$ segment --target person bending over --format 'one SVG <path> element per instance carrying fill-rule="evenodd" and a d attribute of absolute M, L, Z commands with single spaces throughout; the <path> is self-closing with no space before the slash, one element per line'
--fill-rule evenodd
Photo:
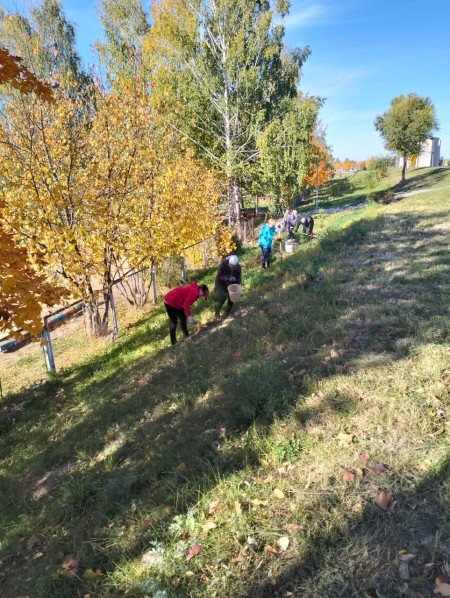
<path fill-rule="evenodd" d="M 314 219 L 311 216 L 307 215 L 302 215 L 299 219 L 299 223 L 302 224 L 302 232 L 310 237 L 310 239 L 312 238 L 313 234 L 314 223 Z"/>
<path fill-rule="evenodd" d="M 177 287 L 169 291 L 163 298 L 164 304 L 170 321 L 169 329 L 171 344 L 173 345 L 177 342 L 176 333 L 178 319 L 180 322 L 181 329 L 185 337 L 189 337 L 186 321 L 192 324 L 196 323 L 191 313 L 191 306 L 199 297 L 203 297 L 206 301 L 208 298 L 209 290 L 206 284 L 199 285 L 195 282 L 190 282 L 189 284 Z"/>

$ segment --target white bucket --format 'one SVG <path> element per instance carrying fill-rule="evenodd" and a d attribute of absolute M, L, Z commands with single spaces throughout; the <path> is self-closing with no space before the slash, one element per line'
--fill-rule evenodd
<path fill-rule="evenodd" d="M 289 240 L 285 242 L 285 249 L 286 253 L 293 253 L 299 247 L 299 243 L 296 242 L 291 240 Z"/>
<path fill-rule="evenodd" d="M 242 286 L 238 284 L 232 284 L 227 287 L 230 299 L 233 303 L 238 301 L 240 297 L 242 289 Z"/>

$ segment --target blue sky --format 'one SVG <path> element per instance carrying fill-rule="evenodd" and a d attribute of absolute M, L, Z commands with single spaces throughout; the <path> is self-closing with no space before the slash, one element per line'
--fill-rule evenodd
<path fill-rule="evenodd" d="M 300 87 L 305 92 L 327 98 L 320 115 L 327 132 L 327 139 L 336 158 L 362 160 L 371 156 L 385 153 L 382 140 L 373 127 L 374 118 L 387 109 L 393 97 L 411 92 L 430 97 L 435 106 L 440 125 L 441 155 L 450 158 L 450 2 L 443 0 L 323 0 L 315 1 L 291 0 L 291 10 L 285 21 L 287 44 L 293 47 L 309 45 L 312 53 L 305 64 Z M 67 18 L 76 25 L 78 50 L 85 63 L 93 60 L 89 45 L 102 34 L 95 7 L 96 2 L 91 0 L 62 0 Z M 8 0 L 4 4 L 22 9 L 26 0 Z"/>
<path fill-rule="evenodd" d="M 440 128 L 437 134 L 441 140 L 441 154 L 450 158 L 450 3 L 446 0 L 351 0 L 307 2 L 292 0 L 290 13 L 286 19 L 286 42 L 292 46 L 310 45 L 312 53 L 305 65 L 301 86 L 302 90 L 327 98 L 320 115 L 327 130 L 327 140 L 332 145 L 334 157 L 360 160 L 368 157 L 385 153 L 382 140 L 373 127 L 374 117 L 388 109 L 392 98 L 401 94 L 416 93 L 430 98 L 435 106 Z"/>

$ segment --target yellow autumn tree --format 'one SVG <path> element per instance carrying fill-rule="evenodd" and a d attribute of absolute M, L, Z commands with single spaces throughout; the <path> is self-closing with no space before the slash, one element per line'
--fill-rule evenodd
<path fill-rule="evenodd" d="M 57 273 L 71 291 L 85 300 L 87 331 L 96 336 L 106 331 L 111 284 L 115 276 L 125 268 L 132 269 L 181 251 L 183 247 L 215 232 L 218 226 L 216 181 L 211 173 L 197 164 L 191 155 L 185 151 L 175 133 L 165 126 L 160 115 L 157 120 L 149 108 L 147 95 L 139 82 L 130 81 L 118 91 L 107 92 L 98 85 L 80 90 L 75 84 L 55 91 L 55 103 L 50 105 L 36 98 L 16 98 L 4 107 L 5 116 L 0 132 L 0 163 L 4 178 L 3 194 L 6 215 L 10 230 L 47 272 Z"/>

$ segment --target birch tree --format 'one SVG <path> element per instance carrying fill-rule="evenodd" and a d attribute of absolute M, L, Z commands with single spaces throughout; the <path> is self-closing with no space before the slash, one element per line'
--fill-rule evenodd
<path fill-rule="evenodd" d="M 96 47 L 99 53 L 100 60 L 113 80 L 128 79 L 136 75 L 141 67 L 142 49 L 142 39 L 149 29 L 147 17 L 139 0 L 101 0 L 98 5 L 98 11 L 106 41 L 96 43 Z"/>
<path fill-rule="evenodd" d="M 163 111 L 169 106 L 174 112 L 173 126 L 194 144 L 202 157 L 221 173 L 226 185 L 226 195 L 229 226 L 234 227 L 239 219 L 241 180 L 260 157 L 256 138 L 272 121 L 279 119 L 284 109 L 282 100 L 296 97 L 300 70 L 309 53 L 308 47 L 285 52 L 283 48 L 284 27 L 276 23 L 288 12 L 289 2 L 281 0 L 273 4 L 267 0 L 256 2 L 251 0 L 155 0 L 151 5 L 152 27 L 144 43 L 144 60 L 152 69 L 152 98 L 155 106 Z"/>

